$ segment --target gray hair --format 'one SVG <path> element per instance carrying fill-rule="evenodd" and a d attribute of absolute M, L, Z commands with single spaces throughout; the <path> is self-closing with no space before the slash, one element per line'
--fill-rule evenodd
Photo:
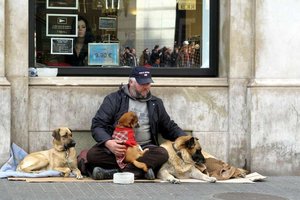
<path fill-rule="evenodd" d="M 129 83 L 130 81 L 137 82 L 135 77 L 129 77 Z"/>

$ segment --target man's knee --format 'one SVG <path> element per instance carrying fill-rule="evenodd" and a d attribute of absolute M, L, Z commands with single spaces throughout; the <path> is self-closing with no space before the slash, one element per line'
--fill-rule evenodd
<path fill-rule="evenodd" d="M 169 157 L 169 155 L 166 149 L 162 147 L 159 147 L 160 149 L 161 160 L 162 164 L 168 161 Z"/>
<path fill-rule="evenodd" d="M 94 162 L 95 154 L 95 150 L 93 146 L 92 148 L 88 150 L 86 154 L 86 158 L 88 163 L 93 163 Z"/>
<path fill-rule="evenodd" d="M 151 157 L 155 158 L 156 162 L 156 165 L 160 165 L 159 166 L 166 162 L 169 158 L 169 157 L 168 153 L 166 149 L 162 147 L 155 147 L 155 148 L 150 150 L 151 152 Z"/>

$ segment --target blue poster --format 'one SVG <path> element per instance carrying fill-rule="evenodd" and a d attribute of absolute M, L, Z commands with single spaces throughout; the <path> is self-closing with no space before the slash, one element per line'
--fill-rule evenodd
<path fill-rule="evenodd" d="M 88 65 L 119 65 L 119 44 L 117 43 L 89 43 L 88 50 Z"/>

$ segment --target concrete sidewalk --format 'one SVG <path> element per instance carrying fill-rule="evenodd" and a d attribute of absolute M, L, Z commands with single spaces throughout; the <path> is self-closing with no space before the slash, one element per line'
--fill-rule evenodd
<path fill-rule="evenodd" d="M 244 184 L 230 183 L 183 183 L 176 185 L 168 183 L 137 183 L 126 185 L 122 185 L 111 183 L 88 182 L 84 183 L 75 182 L 73 183 L 29 183 L 22 181 L 9 181 L 6 179 L 0 179 L 0 200 L 38 200 L 45 199 L 54 200 L 66 199 L 64 200 L 75 199 L 98 199 L 108 200 L 111 199 L 123 199 L 138 200 L 142 199 L 167 200 L 174 199 L 187 200 L 191 199 L 210 200 L 285 200 L 300 200 L 300 176 L 271 176 L 261 182 Z"/>

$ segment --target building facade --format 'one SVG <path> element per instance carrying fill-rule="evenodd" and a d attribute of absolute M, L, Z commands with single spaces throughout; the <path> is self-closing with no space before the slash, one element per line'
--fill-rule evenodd
<path fill-rule="evenodd" d="M 299 15 L 300 2 L 296 0 L 288 0 L 284 1 L 276 0 L 220 0 L 219 31 L 218 77 L 154 77 L 155 82 L 152 87 L 152 92 L 163 99 L 167 110 L 171 117 L 185 130 L 190 132 L 199 138 L 203 148 L 217 157 L 236 166 L 242 166 L 246 163 L 248 169 L 267 175 L 300 175 L 300 56 Z M 62 126 L 69 126 L 74 132 L 78 150 L 90 147 L 94 142 L 89 131 L 92 119 L 104 97 L 111 92 L 116 90 L 121 83 L 126 83 L 129 78 L 122 76 L 89 76 L 28 77 L 30 39 L 29 21 L 30 11 L 28 1 L 10 0 L 0 0 L 0 120 L 0 166 L 9 158 L 10 144 L 15 143 L 29 152 L 45 149 L 51 146 L 51 133 L 53 129 Z"/>

